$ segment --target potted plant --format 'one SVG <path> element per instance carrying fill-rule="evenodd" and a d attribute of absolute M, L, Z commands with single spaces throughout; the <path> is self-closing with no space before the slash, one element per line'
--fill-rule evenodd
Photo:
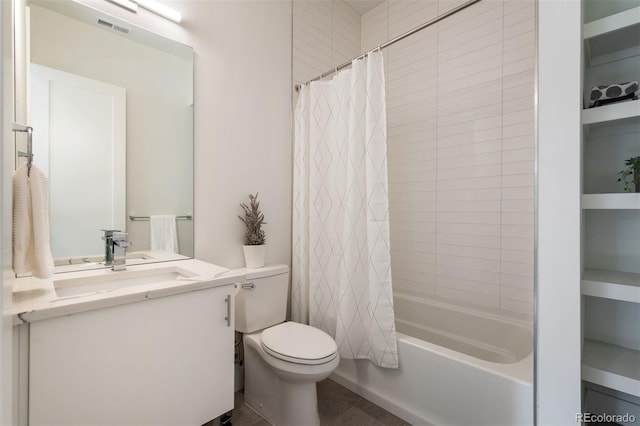
<path fill-rule="evenodd" d="M 245 225 L 244 242 L 243 250 L 245 259 L 246 268 L 258 268 L 264 266 L 264 261 L 266 250 L 265 240 L 266 238 L 265 233 L 260 227 L 266 223 L 264 220 L 264 216 L 259 207 L 258 192 L 255 195 L 249 194 L 250 201 L 248 205 L 244 203 L 240 204 L 244 212 L 244 216 L 237 216 Z"/>
<path fill-rule="evenodd" d="M 624 192 L 633 192 L 631 186 L 632 181 L 634 183 L 636 193 L 640 193 L 640 156 L 635 157 L 631 157 L 625 161 L 626 168 L 618 173 L 621 177 L 617 180 L 624 182 Z"/>

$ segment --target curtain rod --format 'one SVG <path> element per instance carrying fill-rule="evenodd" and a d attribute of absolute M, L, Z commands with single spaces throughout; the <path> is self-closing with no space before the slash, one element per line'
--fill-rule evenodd
<path fill-rule="evenodd" d="M 392 45 L 444 19 L 457 13 L 476 3 L 480 2 L 482 0 L 470 0 L 426 22 L 421 25 L 410 30 L 360 55 L 355 57 L 349 61 L 337 66 L 333 69 L 322 74 L 302 84 L 297 84 L 294 86 L 296 91 L 299 91 L 303 85 L 319 80 L 338 72 L 340 70 L 350 66 L 353 61 L 364 57 L 371 52 L 377 51 Z"/>

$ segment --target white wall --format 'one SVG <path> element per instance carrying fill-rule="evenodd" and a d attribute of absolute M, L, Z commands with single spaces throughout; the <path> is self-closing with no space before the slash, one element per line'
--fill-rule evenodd
<path fill-rule="evenodd" d="M 507 315 L 531 319 L 533 314 L 534 230 L 534 150 L 535 2 L 531 0 L 484 0 L 384 50 L 387 76 L 387 106 L 388 114 L 390 210 L 394 287 L 397 291 L 423 297 L 445 299 Z M 362 15 L 362 49 L 371 49 L 447 11 L 461 1 L 386 1 Z"/>
<path fill-rule="evenodd" d="M 239 203 L 247 201 L 248 194 L 258 192 L 267 223 L 265 227 L 268 247 L 267 262 L 290 264 L 291 172 L 291 1 L 202 1 L 196 0 L 162 1 L 182 12 L 183 21 L 179 26 L 140 9 L 137 15 L 104 1 L 82 0 L 86 4 L 194 47 L 195 53 L 195 90 L 194 94 L 195 116 L 195 192 L 194 197 L 195 257 L 229 267 L 243 267 L 242 247 L 242 224 L 236 217 L 240 212 Z"/>
<path fill-rule="evenodd" d="M 10 130 L 10 126 L 13 119 L 12 90 L 13 85 L 12 76 L 13 59 L 12 38 L 12 3 L 3 1 L 0 6 L 0 128 L 2 145 L 0 149 L 0 162 L 1 166 L 0 185 L 1 189 L 0 208 L 2 223 L 0 229 L 0 256 L 2 264 L 2 269 L 0 279 L 0 305 L 2 309 L 0 324 L 0 424 L 7 425 L 12 424 L 13 399 L 12 394 L 13 390 L 12 335 L 12 318 L 10 318 L 12 277 L 11 260 L 12 253 L 11 244 L 11 207 L 12 203 L 11 190 L 11 174 L 13 167 L 13 135 Z"/>
<path fill-rule="evenodd" d="M 581 84 L 581 0 L 543 0 L 538 3 L 538 184 L 537 188 L 538 214 L 537 301 L 536 306 L 537 316 L 536 333 L 537 347 L 535 363 L 536 374 L 537 424 L 544 425 L 573 424 L 581 408 L 580 370 L 581 366 L 580 293 L 580 199 Z"/>

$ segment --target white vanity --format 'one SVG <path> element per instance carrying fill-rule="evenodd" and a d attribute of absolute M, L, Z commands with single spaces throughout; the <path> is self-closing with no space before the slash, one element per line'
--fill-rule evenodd
<path fill-rule="evenodd" d="M 233 409 L 234 363 L 234 283 L 244 280 L 243 275 L 194 259 L 129 266 L 127 271 L 119 272 L 104 269 L 56 274 L 50 281 L 27 277 L 17 279 L 14 288 L 15 349 L 18 360 L 19 422 L 32 425 L 159 425 L 166 424 L 201 425 Z"/>

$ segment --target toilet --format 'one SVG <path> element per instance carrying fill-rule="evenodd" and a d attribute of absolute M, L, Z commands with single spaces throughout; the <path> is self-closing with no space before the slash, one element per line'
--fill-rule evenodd
<path fill-rule="evenodd" d="M 239 284 L 235 300 L 235 317 L 236 331 L 243 333 L 245 378 L 244 383 L 244 402 L 272 424 L 278 426 L 314 426 L 320 424 L 317 405 L 316 383 L 328 377 L 340 363 L 337 346 L 333 338 L 321 330 L 295 322 L 285 322 L 289 281 L 289 271 L 285 264 L 246 270 L 247 281 Z"/>

